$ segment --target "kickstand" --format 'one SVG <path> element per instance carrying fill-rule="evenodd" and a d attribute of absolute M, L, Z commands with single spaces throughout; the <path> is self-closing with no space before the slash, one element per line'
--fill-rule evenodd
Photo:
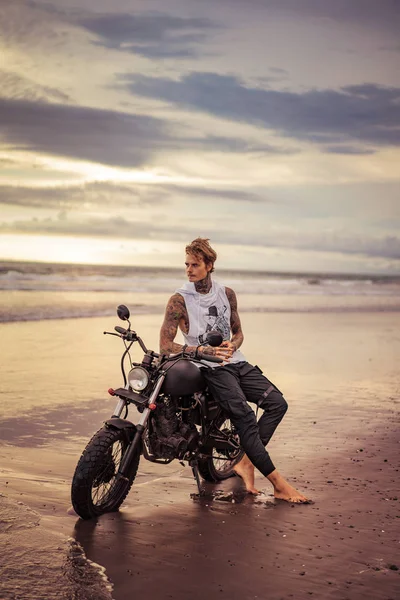
<path fill-rule="evenodd" d="M 202 490 L 200 484 L 200 480 L 197 461 L 194 461 L 190 463 L 192 468 L 193 475 L 196 481 L 198 489 L 199 495 L 200 496 L 204 495 L 204 490 Z"/>

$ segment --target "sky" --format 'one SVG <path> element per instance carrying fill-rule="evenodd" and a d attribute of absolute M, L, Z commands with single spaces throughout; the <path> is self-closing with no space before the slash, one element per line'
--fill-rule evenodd
<path fill-rule="evenodd" d="M 17 0 L 0 2 L 0 259 L 181 267 L 185 245 L 198 236 L 210 238 L 219 255 L 217 266 L 250 270 L 400 275 L 400 0 L 171 0 Z"/>

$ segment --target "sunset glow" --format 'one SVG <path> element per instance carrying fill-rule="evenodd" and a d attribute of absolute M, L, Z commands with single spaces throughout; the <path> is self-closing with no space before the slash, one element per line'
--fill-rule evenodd
<path fill-rule="evenodd" d="M 399 15 L 393 2 L 367 3 L 362 0 L 345 3 L 282 0 L 261 2 L 229 0 L 223 3 L 202 3 L 186 0 L 140 2 L 117 0 L 110 6 L 90 0 L 36 0 L 17 0 L 0 7 L 1 90 L 0 201 L 3 207 L 0 220 L 0 260 L 50 260 L 81 263 L 169 264 L 177 260 L 178 248 L 199 235 L 211 238 L 228 263 L 250 269 L 310 271 L 329 270 L 368 273 L 400 273 L 400 157 L 398 132 L 400 87 L 398 64 Z"/>

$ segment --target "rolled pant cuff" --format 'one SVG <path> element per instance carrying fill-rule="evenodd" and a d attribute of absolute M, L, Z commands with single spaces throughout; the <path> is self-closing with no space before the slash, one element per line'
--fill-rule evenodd
<path fill-rule="evenodd" d="M 262 474 L 266 477 L 272 473 L 276 468 L 270 458 L 268 458 L 268 460 L 265 466 L 266 467 L 261 470 Z"/>

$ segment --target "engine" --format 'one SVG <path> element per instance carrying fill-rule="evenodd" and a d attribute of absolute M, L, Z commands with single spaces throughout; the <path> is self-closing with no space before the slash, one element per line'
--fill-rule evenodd
<path fill-rule="evenodd" d="M 191 418 L 191 409 L 182 406 L 181 398 L 167 396 L 159 397 L 156 410 L 153 412 L 151 420 L 151 429 L 149 433 L 149 439 L 152 453 L 159 458 L 173 459 L 174 458 L 182 459 L 188 451 L 195 449 L 197 445 L 199 436 L 198 432 Z"/>

